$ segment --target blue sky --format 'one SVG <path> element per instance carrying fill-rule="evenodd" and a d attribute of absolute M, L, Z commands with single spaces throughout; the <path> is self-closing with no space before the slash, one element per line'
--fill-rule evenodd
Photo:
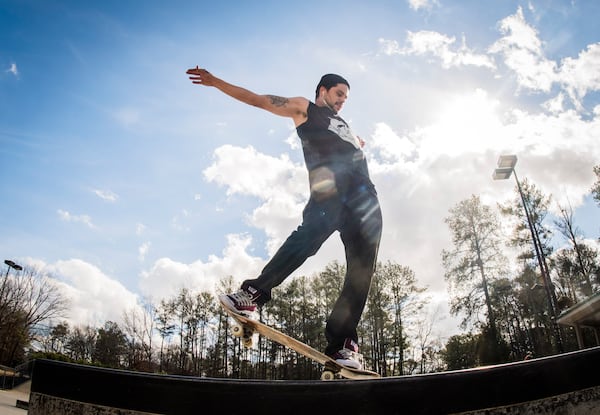
<path fill-rule="evenodd" d="M 491 205 L 511 198 L 515 182 L 494 182 L 490 179 L 499 154 L 518 154 L 517 172 L 554 198 L 552 207 L 569 202 L 575 210 L 575 223 L 591 241 L 599 238 L 598 207 L 588 194 L 595 179 L 591 168 L 600 163 L 600 31 L 597 27 L 600 3 L 589 1 L 446 1 L 440 0 L 260 2 L 141 2 L 18 1 L 4 0 L 0 6 L 0 185 L 4 197 L 0 209 L 0 251 L 4 257 L 51 271 L 73 303 L 69 319 L 77 324 L 119 319 L 123 309 L 135 307 L 143 296 L 160 298 L 182 288 L 213 289 L 218 278 L 231 274 L 240 280 L 257 274 L 275 249 L 299 223 L 308 188 L 301 152 L 291 121 L 240 104 L 212 89 L 191 85 L 184 71 L 198 64 L 226 80 L 260 93 L 313 98 L 315 85 L 322 73 L 342 73 L 351 83 L 350 99 L 341 114 L 367 143 L 365 148 L 384 211 L 384 232 L 380 258 L 411 266 L 437 305 L 447 302 L 440 251 L 451 247 L 449 233 L 443 221 L 451 207 L 475 193 Z M 343 260 L 342 245 L 334 235 L 297 273 L 309 276 L 334 259 Z M 454 328 L 447 318 L 444 333 Z"/>

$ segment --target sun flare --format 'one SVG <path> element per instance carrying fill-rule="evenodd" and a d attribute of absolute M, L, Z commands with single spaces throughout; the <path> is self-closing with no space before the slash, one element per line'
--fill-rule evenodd
<path fill-rule="evenodd" d="M 478 89 L 472 92 L 454 96 L 442 105 L 439 115 L 432 125 L 428 135 L 432 141 L 430 150 L 449 155 L 456 155 L 468 152 L 477 152 L 489 147 L 489 140 L 497 139 L 503 126 L 498 113 L 499 102 L 490 98 L 485 91 Z"/>

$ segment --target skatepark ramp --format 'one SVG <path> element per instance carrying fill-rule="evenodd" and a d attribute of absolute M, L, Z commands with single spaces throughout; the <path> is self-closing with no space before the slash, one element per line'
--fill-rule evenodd
<path fill-rule="evenodd" d="M 149 374 L 99 368 L 39 359 L 34 363 L 28 415 L 58 415 L 90 413 L 107 415 L 174 414 L 180 415 L 193 414 L 313 414 L 318 413 L 343 414 L 460 414 L 481 415 L 486 414 L 587 415 L 600 413 L 600 347 L 561 355 L 509 364 L 433 374 L 356 381 L 344 380 L 322 381 L 270 381 L 198 378 Z"/>

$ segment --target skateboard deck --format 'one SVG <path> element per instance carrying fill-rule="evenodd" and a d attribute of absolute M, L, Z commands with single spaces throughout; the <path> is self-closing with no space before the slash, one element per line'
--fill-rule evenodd
<path fill-rule="evenodd" d="M 381 377 L 378 373 L 366 370 L 360 370 L 347 367 L 340 364 L 328 356 L 320 352 L 306 344 L 275 329 L 258 321 L 243 316 L 232 311 L 222 303 L 223 308 L 233 319 L 237 325 L 233 327 L 233 332 L 234 336 L 242 338 L 243 343 L 246 348 L 252 346 L 252 337 L 255 332 L 267 338 L 293 350 L 302 355 L 324 366 L 324 370 L 321 377 L 322 380 L 331 380 L 338 376 L 343 378 L 356 380 L 375 379 Z"/>

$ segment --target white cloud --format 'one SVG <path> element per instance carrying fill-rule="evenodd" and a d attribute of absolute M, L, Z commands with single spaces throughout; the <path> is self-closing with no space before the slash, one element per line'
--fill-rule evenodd
<path fill-rule="evenodd" d="M 415 145 L 406 137 L 399 137 L 386 123 L 380 122 L 375 125 L 375 131 L 369 141 L 367 150 L 377 152 L 378 158 L 388 161 L 393 161 L 408 160 L 415 156 Z"/>
<path fill-rule="evenodd" d="M 460 46 L 456 46 L 456 39 L 439 32 L 431 31 L 408 32 L 404 47 L 397 40 L 379 39 L 379 53 L 390 56 L 394 55 L 411 56 L 431 56 L 439 59 L 442 68 L 447 69 L 462 66 L 473 66 L 487 68 L 498 76 L 504 77 L 494 60 L 495 55 L 501 56 L 510 74 L 514 74 L 519 90 L 526 89 L 539 93 L 551 93 L 553 86 L 560 86 L 579 112 L 584 110 L 582 100 L 590 92 L 600 90 L 600 42 L 589 45 L 575 57 L 567 57 L 558 62 L 548 59 L 545 55 L 544 45 L 536 29 L 526 21 L 522 8 L 518 7 L 516 13 L 501 20 L 498 25 L 502 36 L 489 47 L 485 54 L 480 54 L 469 48 L 464 35 Z M 564 95 L 560 94 L 547 101 L 544 107 L 551 111 L 559 110 L 563 104 Z"/>
<path fill-rule="evenodd" d="M 380 48 L 380 52 L 387 55 L 412 55 L 416 56 L 431 55 L 441 60 L 442 67 L 446 69 L 453 67 L 466 66 L 486 67 L 491 69 L 496 68 L 493 59 L 483 54 L 477 54 L 466 45 L 466 41 L 463 36 L 461 45 L 457 47 L 455 45 L 456 39 L 437 32 L 429 31 L 425 31 L 413 32 L 409 31 L 407 35 L 406 42 L 407 46 L 402 47 L 394 40 L 379 39 Z"/>
<path fill-rule="evenodd" d="M 307 176 L 303 166 L 292 166 L 289 157 L 283 153 L 278 159 L 258 152 L 251 146 L 243 148 L 230 145 L 224 145 L 215 150 L 213 164 L 204 170 L 204 175 L 207 180 L 227 187 L 227 195 L 238 193 L 257 197 L 261 199 L 268 199 L 274 197 L 289 197 L 290 194 L 295 195 L 303 194 L 307 187 L 302 179 Z M 284 194 L 280 191 L 282 187 L 287 190 Z"/>
<path fill-rule="evenodd" d="M 581 109 L 581 101 L 588 92 L 600 90 L 600 43 L 596 43 L 588 46 L 586 50 L 582 51 L 576 59 L 569 57 L 562 60 L 558 76 L 558 81 L 562 83 L 565 89 L 578 108 Z"/>
<path fill-rule="evenodd" d="M 16 77 L 20 76 L 19 75 L 19 72 L 16 63 L 11 63 L 11 64 L 7 70 L 4 72 L 10 73 Z"/>
<path fill-rule="evenodd" d="M 549 92 L 553 84 L 557 79 L 557 67 L 556 63 L 544 57 L 542 43 L 538 36 L 536 29 L 526 22 L 520 6 L 515 14 L 505 18 L 500 23 L 500 30 L 504 35 L 489 48 L 489 52 L 503 55 L 505 64 L 517 75 L 517 80 L 520 86 L 537 91 Z"/>
<path fill-rule="evenodd" d="M 74 215 L 67 211 L 60 209 L 57 212 L 62 221 L 68 222 L 79 223 L 83 223 L 91 229 L 96 229 L 96 226 L 92 222 L 91 217 L 87 215 Z"/>
<path fill-rule="evenodd" d="M 136 235 L 140 236 L 143 235 L 146 230 L 146 226 L 143 224 L 140 223 L 136 224 L 136 232 L 135 230 Z"/>
<path fill-rule="evenodd" d="M 98 326 L 104 324 L 107 320 L 121 322 L 123 312 L 138 306 L 138 297 L 126 289 L 121 283 L 106 275 L 98 267 L 77 259 L 72 259 L 45 266 L 46 270 L 55 275 L 59 286 L 70 303 L 69 312 L 67 319 L 73 325 L 87 325 Z"/>
<path fill-rule="evenodd" d="M 138 249 L 138 257 L 141 262 L 143 262 L 145 259 L 148 252 L 150 248 L 151 244 L 150 242 L 144 242 Z"/>
<path fill-rule="evenodd" d="M 414 10 L 419 10 L 421 9 L 430 10 L 435 6 L 439 6 L 439 1 L 437 0 L 407 0 L 410 8 Z"/>
<path fill-rule="evenodd" d="M 93 191 L 97 196 L 103 200 L 110 202 L 116 202 L 118 199 L 118 195 L 117 195 L 111 191 L 107 190 L 94 189 Z"/>
<path fill-rule="evenodd" d="M 285 153 L 277 158 L 257 152 L 253 147 L 243 148 L 227 145 L 215 150 L 214 163 L 204 171 L 205 178 L 210 181 L 226 186 L 228 195 L 239 194 L 255 196 L 263 202 L 248 218 L 251 225 L 263 230 L 269 238 L 267 248 L 271 253 L 298 223 L 302 209 L 308 197 L 307 173 L 304 166 L 293 164 Z"/>
<path fill-rule="evenodd" d="M 198 260 L 190 264 L 186 264 L 167 258 L 162 258 L 156 261 L 150 270 L 141 273 L 140 287 L 145 296 L 154 299 L 168 298 L 177 294 L 183 287 L 195 291 L 203 291 L 214 292 L 220 279 L 225 277 L 232 276 L 241 282 L 240 280 L 257 276 L 264 263 L 263 259 L 249 255 L 247 250 L 253 240 L 247 235 L 233 235 L 227 235 L 228 244 L 220 257 L 211 255 L 206 262 Z"/>
<path fill-rule="evenodd" d="M 559 93 L 556 97 L 550 99 L 543 103 L 542 106 L 545 110 L 552 114 L 556 114 L 560 113 L 565 110 L 564 109 L 564 95 L 563 93 Z"/>

